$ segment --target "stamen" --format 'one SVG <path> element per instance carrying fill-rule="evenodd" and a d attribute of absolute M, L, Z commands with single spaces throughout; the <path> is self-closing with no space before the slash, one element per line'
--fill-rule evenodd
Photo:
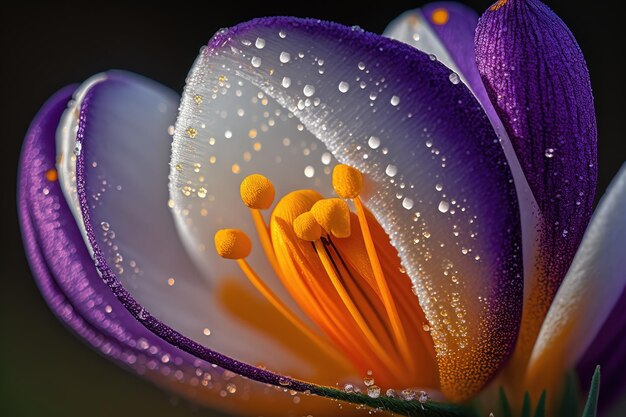
<path fill-rule="evenodd" d="M 281 271 L 272 248 L 271 240 L 267 225 L 260 211 L 267 209 L 272 205 L 275 195 L 275 189 L 271 181 L 263 175 L 257 174 L 252 174 L 243 179 L 240 185 L 240 196 L 245 205 L 249 207 L 252 218 L 263 249 L 266 256 L 275 273 L 280 276 Z"/>
<path fill-rule="evenodd" d="M 340 364 L 345 364 L 345 359 L 314 332 L 288 308 L 262 280 L 245 259 L 251 253 L 251 242 L 247 235 L 242 231 L 238 229 L 222 229 L 217 232 L 214 239 L 217 252 L 223 258 L 236 260 L 238 265 L 243 272 L 256 289 L 287 319 L 306 336 L 315 343 L 331 357 L 335 358 Z"/>
<path fill-rule="evenodd" d="M 325 230 L 334 236 L 341 238 L 350 237 L 350 213 L 348 205 L 345 201 L 337 198 L 330 198 L 317 201 L 310 210 L 318 224 Z"/>
<path fill-rule="evenodd" d="M 376 353 L 383 361 L 388 368 L 398 370 L 398 366 L 380 344 L 377 338 L 376 338 L 350 296 L 347 292 L 335 270 L 336 267 L 327 252 L 322 241 L 317 239 L 314 243 L 314 245 L 318 255 L 330 280 L 341 299 L 365 337 Z"/>
<path fill-rule="evenodd" d="M 245 205 L 252 209 L 260 210 L 264 210 L 269 208 L 273 202 L 275 195 L 275 190 L 271 181 L 264 176 L 259 174 L 252 174 L 243 179 L 240 185 L 240 192 L 241 198 Z"/>
<path fill-rule="evenodd" d="M 314 242 L 320 239 L 322 232 L 321 227 L 315 219 L 314 215 L 310 212 L 306 212 L 297 217 L 294 221 L 293 225 L 295 234 L 301 239 L 307 241 Z"/>
<path fill-rule="evenodd" d="M 343 164 L 339 164 L 334 168 L 333 175 L 333 186 L 338 195 L 344 195 L 352 199 L 355 205 L 367 252 L 382 301 L 390 321 L 395 338 L 402 357 L 411 370 L 415 371 L 415 363 L 409 349 L 408 340 L 394 301 L 392 297 L 379 260 L 367 221 L 365 209 L 359 197 L 362 185 L 362 175 L 358 170 Z"/>

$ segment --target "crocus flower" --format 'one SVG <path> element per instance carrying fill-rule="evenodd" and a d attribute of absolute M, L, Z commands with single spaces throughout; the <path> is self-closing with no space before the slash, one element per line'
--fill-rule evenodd
<path fill-rule="evenodd" d="M 605 364 L 606 400 L 623 391 L 623 349 L 611 349 L 624 327 L 624 270 L 617 264 L 621 250 L 618 239 L 626 233 L 626 167 L 621 170 L 591 218 L 596 178 L 596 125 L 589 76 L 582 53 L 565 24 L 538 0 L 499 0 L 478 19 L 474 12 L 457 3 L 435 3 L 397 18 L 383 36 L 329 22 L 283 17 L 257 19 L 217 33 L 200 53 L 189 74 L 182 98 L 162 85 L 133 74 L 113 70 L 57 92 L 42 108 L 29 129 L 21 156 L 19 203 L 25 246 L 39 287 L 56 315 L 96 350 L 154 381 L 199 402 L 236 413 L 271 415 L 337 414 L 337 405 L 325 397 L 411 415 L 470 415 L 469 401 L 486 413 L 513 406 L 544 407 L 558 414 L 563 401 L 575 410 L 577 399 L 563 393 L 566 372 L 578 366 L 585 381 L 591 380 L 590 365 Z M 597 374 L 587 412 L 594 412 L 598 380 Z M 494 406 L 493 393 L 500 390 L 507 400 Z M 358 411 L 344 405 L 345 414 Z"/>

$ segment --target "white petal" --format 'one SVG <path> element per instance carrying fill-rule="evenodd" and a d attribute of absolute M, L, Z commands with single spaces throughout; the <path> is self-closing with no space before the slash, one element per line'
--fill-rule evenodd
<path fill-rule="evenodd" d="M 310 369 L 301 360 L 269 338 L 246 326 L 226 310 L 220 301 L 217 288 L 196 269 L 179 240 L 168 203 L 168 180 L 171 137 L 167 133 L 176 116 L 178 98 L 176 94 L 155 82 L 128 73 L 108 72 L 86 82 L 66 116 L 66 125 L 77 124 L 78 109 L 89 107 L 85 119 L 86 132 L 80 152 L 84 153 L 86 168 L 86 188 L 91 220 L 98 243 L 111 267 L 125 287 L 147 311 L 174 329 L 204 345 L 250 363 L 262 363 L 274 370 L 281 371 L 299 369 L 305 377 Z M 71 164 L 59 164 L 65 179 L 61 181 L 70 202 L 77 201 Z M 75 160 L 73 146 L 66 129 L 60 128 L 58 142 L 64 161 Z M 85 237 L 85 226 L 78 214 L 77 221 Z"/>
<path fill-rule="evenodd" d="M 624 265 L 624 237 L 626 233 L 626 165 L 623 165 L 620 171 L 612 182 L 594 214 L 571 266 L 562 284 L 557 293 L 543 324 L 532 354 L 528 372 L 530 378 L 537 378 L 542 372 L 542 367 L 548 362 L 559 362 L 563 369 L 568 369 L 573 366 L 590 345 L 619 298 L 626 285 L 626 269 Z"/>

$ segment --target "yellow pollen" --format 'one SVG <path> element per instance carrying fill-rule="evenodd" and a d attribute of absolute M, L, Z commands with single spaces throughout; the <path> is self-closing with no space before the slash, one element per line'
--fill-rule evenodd
<path fill-rule="evenodd" d="M 274 201 L 275 193 L 274 187 L 271 181 L 263 175 L 257 174 L 252 174 L 243 179 L 240 185 L 240 196 L 245 205 L 252 209 L 263 210 L 268 209 Z"/>
<path fill-rule="evenodd" d="M 329 199 L 323 199 L 318 201 L 312 206 L 310 210 L 318 224 L 325 230 L 334 236 L 340 238 L 346 238 L 350 236 L 350 213 L 348 204 L 344 200 L 336 198 L 331 198 Z"/>
<path fill-rule="evenodd" d="M 439 8 L 435 10 L 434 10 L 431 16 L 433 22 L 437 25 L 442 25 L 446 24 L 449 20 L 449 12 L 444 8 Z"/>
<path fill-rule="evenodd" d="M 248 236 L 242 231 L 238 229 L 221 229 L 215 234 L 214 241 L 217 253 L 223 258 L 236 260 L 245 258 L 250 254 L 252 245 Z"/>
<path fill-rule="evenodd" d="M 491 11 L 495 11 L 506 5 L 507 1 L 508 0 L 499 0 L 488 9 Z"/>
<path fill-rule="evenodd" d="M 306 212 L 297 217 L 294 221 L 293 225 L 295 234 L 299 238 L 303 240 L 314 242 L 320 239 L 322 233 L 322 229 L 311 212 Z"/>
<path fill-rule="evenodd" d="M 56 169 L 52 168 L 48 170 L 47 170 L 45 174 L 46 179 L 50 182 L 52 182 L 57 181 L 58 177 L 58 173 L 57 173 Z"/>
<path fill-rule="evenodd" d="M 356 198 L 361 193 L 363 182 L 362 174 L 356 169 L 344 164 L 339 164 L 333 169 L 332 180 L 333 187 L 338 196 L 342 198 L 351 199 Z"/>

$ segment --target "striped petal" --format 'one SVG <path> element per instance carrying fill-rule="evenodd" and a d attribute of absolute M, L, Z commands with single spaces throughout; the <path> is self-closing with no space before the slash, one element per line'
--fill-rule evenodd
<path fill-rule="evenodd" d="M 356 29 L 314 20 L 272 18 L 253 21 L 219 33 L 199 56 L 189 76 L 175 133 L 171 194 L 181 208 L 178 223 L 191 251 L 203 238 L 193 224 L 202 214 L 182 212 L 193 204 L 192 190 L 198 190 L 200 174 L 208 194 L 219 189 L 217 197 L 229 200 L 214 206 L 213 216 L 228 216 L 238 205 L 237 190 L 223 191 L 222 184 L 247 167 L 239 151 L 250 136 L 233 134 L 231 126 L 245 132 L 265 123 L 261 120 L 242 118 L 237 126 L 238 96 L 260 108 L 279 109 L 284 119 L 298 118 L 293 139 L 309 142 L 312 134 L 339 162 L 353 165 L 366 174 L 370 184 L 364 200 L 391 238 L 415 287 L 437 348 L 442 388 L 451 399 L 462 400 L 474 394 L 493 376 L 512 349 L 517 333 L 522 297 L 522 262 L 519 211 L 512 176 L 499 142 L 484 111 L 468 89 L 451 76 L 450 70 L 429 56 L 409 46 Z M 211 146 L 230 142 L 243 162 L 231 155 L 222 167 L 208 166 L 197 175 L 176 174 L 177 163 L 190 167 L 210 157 Z M 305 165 L 290 169 L 278 166 L 272 154 L 261 154 L 256 157 L 271 178 L 282 177 L 306 187 L 321 188 L 304 177 Z M 268 132 L 261 140 L 262 149 L 283 138 Z M 232 171 L 233 162 L 240 168 Z"/>
<path fill-rule="evenodd" d="M 602 351 L 608 347 L 602 341 L 613 336 L 613 342 L 606 356 L 592 355 L 596 365 L 601 364 L 609 374 L 620 368 L 619 364 L 610 362 L 612 357 L 626 357 L 626 350 L 618 345 L 623 337 L 624 304 L 619 305 L 618 301 L 626 286 L 626 271 L 623 266 L 623 238 L 626 234 L 626 165 L 624 165 L 606 192 L 593 216 L 570 268 L 550 308 L 533 349 L 527 373 L 527 386 L 540 391 L 544 388 L 552 388 L 551 384 L 559 383 L 564 371 L 572 368 L 589 348 Z M 624 389 L 623 376 L 619 380 L 605 385 L 617 392 Z M 599 333 L 605 321 L 609 327 L 608 334 Z M 606 320 L 616 307 L 616 318 Z M 615 332 L 609 329 L 618 330 L 619 336 L 615 339 Z"/>
<path fill-rule="evenodd" d="M 544 317 L 580 242 L 591 213 L 596 181 L 596 125 L 589 77 L 583 56 L 573 36 L 562 21 L 538 0 L 502 0 L 490 8 L 479 21 L 475 40 L 478 68 L 492 103 L 507 132 L 539 209 L 539 220 L 536 230 L 535 259 L 526 275 L 525 304 L 518 346 L 513 362 L 516 374 L 524 369 Z M 513 379 L 522 380 L 518 373 Z"/>

